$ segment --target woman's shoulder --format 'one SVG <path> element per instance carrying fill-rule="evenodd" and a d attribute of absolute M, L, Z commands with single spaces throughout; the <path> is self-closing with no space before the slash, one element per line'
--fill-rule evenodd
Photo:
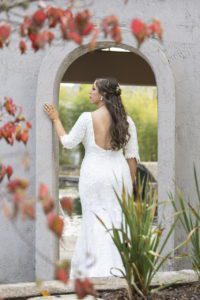
<path fill-rule="evenodd" d="M 127 115 L 127 121 L 130 122 L 134 122 L 131 116 Z"/>
<path fill-rule="evenodd" d="M 89 117 L 90 113 L 91 112 L 85 111 L 81 113 L 79 117 L 79 118 L 86 119 Z"/>
<path fill-rule="evenodd" d="M 135 123 L 131 116 L 127 115 L 127 120 L 130 126 L 135 127 L 136 127 L 135 124 Z"/>

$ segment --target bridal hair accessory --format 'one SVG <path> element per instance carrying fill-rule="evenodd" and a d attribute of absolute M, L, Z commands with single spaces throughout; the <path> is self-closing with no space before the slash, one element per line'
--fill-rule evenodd
<path fill-rule="evenodd" d="M 121 89 L 119 85 L 119 83 L 116 87 L 114 94 L 117 96 L 120 96 L 121 94 Z"/>
<path fill-rule="evenodd" d="M 116 89 L 117 94 L 120 90 L 120 88 L 119 84 L 116 88 Z"/>

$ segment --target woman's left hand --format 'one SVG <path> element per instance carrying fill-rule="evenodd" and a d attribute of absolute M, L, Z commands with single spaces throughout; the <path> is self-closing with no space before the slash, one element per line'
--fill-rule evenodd
<path fill-rule="evenodd" d="M 48 114 L 49 117 L 52 121 L 56 119 L 59 119 L 59 114 L 57 110 L 53 104 L 51 104 L 45 103 L 43 106 L 44 111 Z"/>

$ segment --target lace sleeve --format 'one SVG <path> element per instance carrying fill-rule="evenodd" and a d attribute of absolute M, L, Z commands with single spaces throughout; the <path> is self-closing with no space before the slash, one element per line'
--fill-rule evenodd
<path fill-rule="evenodd" d="M 60 141 L 63 146 L 63 148 L 71 149 L 73 148 L 83 141 L 85 135 L 86 129 L 86 114 L 84 111 L 79 117 L 69 133 L 62 136 L 60 136 Z"/>
<path fill-rule="evenodd" d="M 128 129 L 130 134 L 130 138 L 128 142 L 125 147 L 125 158 L 128 159 L 132 158 L 136 158 L 137 162 L 141 161 L 140 160 L 138 144 L 137 133 L 136 127 L 131 117 L 129 116 L 128 115 L 127 119 L 129 123 L 129 129 Z"/>

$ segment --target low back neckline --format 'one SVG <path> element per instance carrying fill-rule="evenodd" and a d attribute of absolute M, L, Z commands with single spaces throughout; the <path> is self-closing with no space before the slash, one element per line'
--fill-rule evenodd
<path fill-rule="evenodd" d="M 92 112 L 88 113 L 90 114 L 91 124 L 92 132 L 93 142 L 95 146 L 105 152 L 110 152 L 114 150 L 112 149 L 105 149 L 97 144 L 95 140 L 95 136 L 93 123 Z"/>

